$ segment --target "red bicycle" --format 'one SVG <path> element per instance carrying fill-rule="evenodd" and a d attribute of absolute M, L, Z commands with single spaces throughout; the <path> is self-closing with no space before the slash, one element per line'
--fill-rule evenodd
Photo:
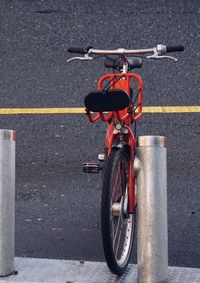
<path fill-rule="evenodd" d="M 83 171 L 87 173 L 99 173 L 102 169 L 103 177 L 103 185 L 101 203 L 101 223 L 102 237 L 104 252 L 107 264 L 111 271 L 119 276 L 123 274 L 129 263 L 135 231 L 136 223 L 137 191 L 136 178 L 134 170 L 134 163 L 136 143 L 136 121 L 142 116 L 143 88 L 143 83 L 141 77 L 137 74 L 128 72 L 136 68 L 142 68 L 142 58 L 153 59 L 157 59 L 168 58 L 177 61 L 174 57 L 164 55 L 168 52 L 184 51 L 184 46 L 172 46 L 158 45 L 154 48 L 134 50 L 119 49 L 115 50 L 99 50 L 89 47 L 85 49 L 79 48 L 70 48 L 67 50 L 71 53 L 83 54 L 83 57 L 75 57 L 68 60 L 91 60 L 105 56 L 105 68 L 110 68 L 114 71 L 101 77 L 98 83 L 98 90 L 90 93 L 86 96 L 84 102 L 86 109 L 86 113 L 90 122 L 94 122 L 101 120 L 108 123 L 107 128 L 105 146 L 105 153 L 98 156 L 100 163 L 83 163 Z M 132 131 L 131 124 L 135 125 Z M 134 54 L 134 58 L 129 56 Z"/>

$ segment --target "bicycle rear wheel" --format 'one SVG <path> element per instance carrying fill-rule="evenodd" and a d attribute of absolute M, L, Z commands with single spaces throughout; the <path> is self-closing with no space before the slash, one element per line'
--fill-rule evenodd
<path fill-rule="evenodd" d="M 107 264 L 111 272 L 119 276 L 123 274 L 129 263 L 132 248 L 135 229 L 135 215 L 128 215 L 127 211 L 128 199 L 128 188 L 129 166 L 129 159 L 126 153 L 119 149 L 112 149 L 109 159 L 108 159 L 104 174 L 101 207 L 101 221 L 102 237 L 104 252 Z"/>

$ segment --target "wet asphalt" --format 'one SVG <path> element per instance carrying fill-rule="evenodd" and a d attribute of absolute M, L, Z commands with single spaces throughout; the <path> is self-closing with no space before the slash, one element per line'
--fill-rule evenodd
<path fill-rule="evenodd" d="M 1 1 L 0 18 L 0 100 L 1 108 L 52 107 L 83 107 L 83 98 L 90 90 L 95 89 L 99 77 L 105 72 L 102 59 L 94 62 L 66 63 L 68 46 L 77 46 L 84 47 L 89 45 L 99 48 L 148 48 L 160 43 L 172 45 L 185 44 L 185 53 L 174 54 L 179 60 L 178 64 L 171 61 L 144 61 L 143 68 L 136 72 L 142 75 L 144 82 L 144 106 L 200 105 L 199 85 L 200 7 L 199 1 L 124 1 L 68 1 Z M 17 135 L 16 164 L 16 256 L 104 261 L 101 241 L 100 216 L 101 175 L 86 175 L 82 173 L 81 163 L 85 161 L 95 161 L 99 152 L 103 150 L 104 145 L 105 127 L 104 123 L 89 124 L 85 115 L 0 115 L 0 128 L 16 129 Z M 169 141 L 168 152 L 168 217 L 169 239 L 169 265 L 195 267 L 200 267 L 200 188 L 199 184 L 200 132 L 200 113 L 185 113 L 181 114 L 144 114 L 138 124 L 138 135 L 166 135 Z M 134 250 L 132 258 L 135 262 L 136 255 Z"/>

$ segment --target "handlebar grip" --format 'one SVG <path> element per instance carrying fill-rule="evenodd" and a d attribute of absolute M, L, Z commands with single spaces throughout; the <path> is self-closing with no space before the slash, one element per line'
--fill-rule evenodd
<path fill-rule="evenodd" d="M 69 46 L 68 51 L 69 53 L 73 53 L 82 54 L 82 55 L 87 54 L 87 52 L 84 48 L 70 47 Z"/>
<path fill-rule="evenodd" d="M 166 46 L 166 52 L 179 52 L 184 51 L 184 46 L 182 45 L 178 45 L 176 46 Z"/>

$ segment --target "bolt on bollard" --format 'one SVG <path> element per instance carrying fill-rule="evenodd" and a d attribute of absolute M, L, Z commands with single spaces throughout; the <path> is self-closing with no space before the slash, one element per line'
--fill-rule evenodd
<path fill-rule="evenodd" d="M 10 275 L 14 273 L 14 253 L 15 231 L 15 142 L 16 136 L 15 131 L 11 130 L 6 130 L 0 129 L 0 277 L 6 276 Z"/>
<path fill-rule="evenodd" d="M 137 179 L 138 189 L 137 227 L 137 250 L 138 272 L 138 283 L 164 283 L 168 282 L 168 241 L 167 218 L 167 160 L 166 137 L 158 136 L 140 136 L 138 139 L 138 143 L 136 151 L 136 155 L 139 160 L 140 168 Z"/>

